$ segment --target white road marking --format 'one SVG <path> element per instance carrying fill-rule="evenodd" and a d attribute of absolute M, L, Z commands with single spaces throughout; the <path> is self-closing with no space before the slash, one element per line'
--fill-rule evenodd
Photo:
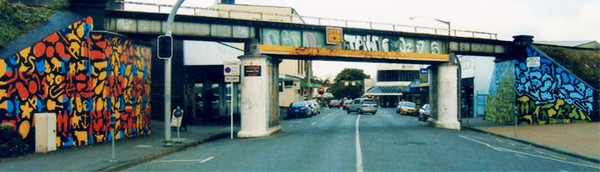
<path fill-rule="evenodd" d="M 564 163 L 569 164 L 587 167 L 593 168 L 600 169 L 600 167 L 591 165 L 584 164 L 573 162 L 566 161 L 554 158 L 527 153 L 513 150 L 505 148 L 493 146 L 493 145 L 486 143 L 482 141 L 477 140 L 461 135 L 458 136 L 461 137 L 461 138 L 475 142 L 486 146 L 498 151 L 502 152 L 506 152 L 515 153 L 519 155 L 522 155 L 534 157 L 548 160 L 560 162 Z"/>
<path fill-rule="evenodd" d="M 359 114 L 356 120 L 356 131 L 355 136 L 356 154 L 356 168 L 357 172 L 363 172 L 364 170 L 363 171 L 362 153 L 360 141 L 359 127 L 359 123 L 361 115 Z"/>
<path fill-rule="evenodd" d="M 311 123 L 311 125 L 316 125 L 317 123 L 318 122 L 315 122 Z"/>
<path fill-rule="evenodd" d="M 213 156 L 210 157 L 199 162 L 199 163 L 203 163 L 213 159 L 215 157 Z"/>
<path fill-rule="evenodd" d="M 327 117 L 323 117 L 320 119 L 325 119 Z"/>
<path fill-rule="evenodd" d="M 201 160 L 167 160 L 153 161 L 156 163 L 164 163 L 181 162 L 193 162 L 204 163 L 208 161 L 213 159 L 214 157 L 215 156 L 211 157 Z"/>

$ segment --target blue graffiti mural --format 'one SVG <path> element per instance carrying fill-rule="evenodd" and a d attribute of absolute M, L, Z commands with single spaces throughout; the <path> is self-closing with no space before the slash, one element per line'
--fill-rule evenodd
<path fill-rule="evenodd" d="M 540 67 L 527 67 L 524 59 L 516 60 L 514 71 L 515 79 L 515 90 L 518 96 L 519 97 L 524 96 L 528 97 L 537 104 L 542 104 L 553 103 L 560 99 L 564 100 L 568 104 L 572 105 L 576 107 L 586 114 L 591 115 L 593 110 L 594 94 L 594 90 L 572 74 L 568 72 L 563 68 L 555 64 L 541 53 L 528 46 L 526 50 L 529 57 L 540 56 Z"/>

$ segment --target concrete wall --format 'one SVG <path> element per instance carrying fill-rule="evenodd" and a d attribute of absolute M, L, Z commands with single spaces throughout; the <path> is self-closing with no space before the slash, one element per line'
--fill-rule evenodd
<path fill-rule="evenodd" d="M 488 99 L 488 104 L 486 108 L 486 119 L 502 122 L 514 122 L 515 113 L 520 124 L 546 124 L 567 123 L 592 121 L 593 118 L 598 119 L 599 113 L 594 111 L 594 100 L 595 90 L 591 87 L 560 66 L 554 63 L 550 58 L 534 47 L 526 47 L 527 57 L 540 57 L 540 67 L 527 67 L 526 57 L 520 57 L 515 60 L 497 63 L 490 89 L 490 95 Z"/>
<path fill-rule="evenodd" d="M 91 17 L 87 17 L 46 37 L 42 40 L 30 46 L 23 49 L 18 53 L 0 60 L 0 106 L 0 123 L 12 123 L 27 142 L 32 145 L 35 143 L 34 117 L 35 113 L 51 112 L 57 114 L 57 147 L 80 146 L 111 141 L 110 115 L 114 113 L 117 117 L 116 130 L 116 139 L 123 139 L 127 137 L 150 134 L 150 106 L 149 102 L 150 86 L 150 66 L 151 48 L 127 39 L 113 35 L 90 33 L 94 25 Z"/>

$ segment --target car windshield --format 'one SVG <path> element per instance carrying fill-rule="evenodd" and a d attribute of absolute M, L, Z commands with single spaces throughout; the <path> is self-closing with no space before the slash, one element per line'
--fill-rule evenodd
<path fill-rule="evenodd" d="M 403 106 L 410 107 L 416 107 L 415 103 L 407 102 L 403 104 Z"/>
<path fill-rule="evenodd" d="M 291 105 L 294 107 L 298 107 L 305 106 L 305 103 L 303 102 L 296 102 Z"/>
<path fill-rule="evenodd" d="M 371 100 L 365 100 L 361 103 L 364 104 L 376 104 L 375 101 Z"/>

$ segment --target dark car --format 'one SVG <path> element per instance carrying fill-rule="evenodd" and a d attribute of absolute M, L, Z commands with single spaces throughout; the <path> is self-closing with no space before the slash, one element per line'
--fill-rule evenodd
<path fill-rule="evenodd" d="M 418 120 L 421 121 L 427 121 L 427 120 L 430 116 L 430 112 L 431 106 L 430 104 L 426 104 L 422 106 L 420 110 L 419 108 L 419 116 Z"/>
<path fill-rule="evenodd" d="M 307 118 L 311 116 L 312 112 L 311 108 L 310 108 L 308 103 L 304 101 L 299 101 L 301 102 L 292 102 L 289 106 L 288 110 L 287 111 L 287 117 L 290 118 L 299 117 L 303 117 Z"/>
<path fill-rule="evenodd" d="M 399 103 L 396 108 L 396 113 L 398 113 L 402 115 L 417 115 L 418 111 L 417 107 L 415 103 L 406 101 L 403 101 Z"/>

